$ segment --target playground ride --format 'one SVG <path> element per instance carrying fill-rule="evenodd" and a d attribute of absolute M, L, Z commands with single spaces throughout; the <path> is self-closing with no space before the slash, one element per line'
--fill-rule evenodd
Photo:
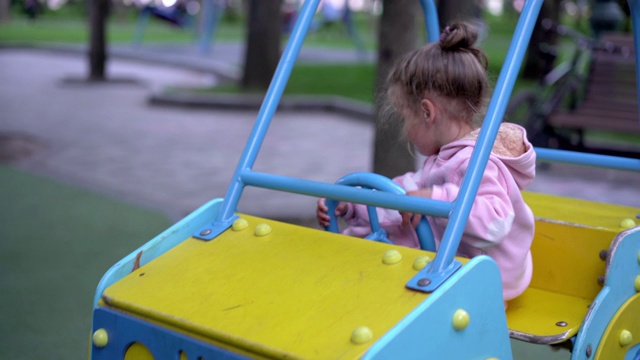
<path fill-rule="evenodd" d="M 351 359 L 359 358 L 512 359 L 510 337 L 538 344 L 561 344 L 572 349 L 571 359 L 637 359 L 640 355 L 640 227 L 636 226 L 640 209 L 535 193 L 524 194 L 536 217 L 536 232 L 533 244 L 534 273 L 530 287 L 504 309 L 499 271 L 494 261 L 485 255 L 469 259 L 454 257 L 538 13 L 543 0 L 526 1 L 458 198 L 451 203 L 406 196 L 388 180 L 373 174 L 351 174 L 332 184 L 256 172 L 251 170 L 319 1 L 306 0 L 302 8 L 288 44 L 259 113 L 255 125 L 225 197 L 212 200 L 118 262 L 102 278 L 95 293 L 90 353 L 92 359 L 202 359 L 289 358 Z M 371 241 L 236 213 L 237 204 L 246 185 L 449 218 L 439 249 L 434 248 L 428 226 L 421 226 L 421 249 L 410 249 L 387 243 L 385 234 L 373 220 Z M 538 148 L 537 157 L 550 161 L 640 171 L 640 160 Z M 430 41 L 435 41 L 440 31 L 433 2 L 422 0 Z M 635 1 L 630 1 L 634 24 L 639 25 L 640 9 Z"/>
<path fill-rule="evenodd" d="M 198 49 L 201 54 L 207 54 L 210 52 L 212 40 L 214 39 L 224 8 L 225 4 L 224 0 L 180 0 L 176 1 L 172 0 L 166 1 L 148 1 L 147 3 L 139 5 L 139 13 L 133 40 L 134 46 L 138 47 L 141 45 L 144 33 L 148 25 L 149 20 L 153 17 L 157 18 L 179 28 L 193 28 L 198 41 Z M 199 12 L 200 16 L 196 16 Z"/>

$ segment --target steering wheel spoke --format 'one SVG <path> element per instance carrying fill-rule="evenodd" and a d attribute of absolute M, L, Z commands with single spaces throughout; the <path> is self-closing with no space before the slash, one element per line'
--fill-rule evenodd
<path fill-rule="evenodd" d="M 406 194 L 404 189 L 390 179 L 381 175 L 363 172 L 355 172 L 347 175 L 338 180 L 335 184 L 360 187 L 377 191 L 383 191 L 402 195 Z M 380 225 L 376 209 L 374 206 L 367 206 L 367 210 L 371 229 L 371 233 L 365 238 L 371 240 L 392 244 L 393 242 L 388 237 L 387 233 Z M 435 251 L 435 243 L 431 228 L 426 217 L 423 216 L 416 230 L 417 235 L 423 250 Z M 339 228 L 337 218 L 335 212 L 340 201 L 332 199 L 327 199 L 325 203 L 328 209 L 328 213 L 330 217 L 330 225 L 324 229 L 332 232 L 339 233 Z"/>

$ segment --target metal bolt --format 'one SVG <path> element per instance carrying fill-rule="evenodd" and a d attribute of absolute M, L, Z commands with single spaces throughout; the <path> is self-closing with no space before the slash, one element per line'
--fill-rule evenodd
<path fill-rule="evenodd" d="M 417 282 L 418 286 L 424 287 L 428 286 L 431 282 L 431 280 L 427 278 L 422 278 L 424 279 L 421 279 Z"/>
<path fill-rule="evenodd" d="M 210 234 L 211 234 L 212 230 L 210 229 L 205 229 L 200 232 L 200 236 L 206 236 Z"/>
<path fill-rule="evenodd" d="M 587 358 L 591 357 L 592 353 L 592 349 L 591 345 L 588 345 L 586 348 L 586 356 Z"/>
<path fill-rule="evenodd" d="M 567 326 L 567 322 L 563 321 L 560 321 L 556 323 L 556 326 L 562 327 L 566 327 Z"/>
<path fill-rule="evenodd" d="M 606 250 L 601 250 L 599 254 L 600 259 L 604 261 L 606 261 L 608 255 L 608 251 Z"/>

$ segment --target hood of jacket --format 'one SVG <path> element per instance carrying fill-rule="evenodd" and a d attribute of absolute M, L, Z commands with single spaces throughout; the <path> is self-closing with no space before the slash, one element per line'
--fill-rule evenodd
<path fill-rule="evenodd" d="M 491 155 L 496 158 L 506 166 L 514 178 L 520 189 L 523 189 L 531 183 L 535 177 L 535 166 L 536 156 L 533 147 L 527 138 L 525 129 L 519 125 L 505 122 L 501 124 L 492 149 Z M 464 148 L 469 147 L 474 148 L 479 135 L 480 129 L 476 129 L 459 140 L 450 143 L 442 147 L 438 155 L 438 159 L 446 161 L 449 160 Z"/>

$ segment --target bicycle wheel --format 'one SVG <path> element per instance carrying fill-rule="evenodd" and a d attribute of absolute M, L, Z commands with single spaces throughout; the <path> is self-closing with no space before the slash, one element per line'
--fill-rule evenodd
<path fill-rule="evenodd" d="M 538 101 L 538 96 L 533 90 L 521 90 L 512 97 L 507 106 L 505 112 L 505 120 L 511 122 L 523 124 L 523 120 L 527 118 L 530 113 L 535 109 L 535 106 Z"/>
<path fill-rule="evenodd" d="M 540 104 L 542 100 L 539 96 L 539 94 L 531 90 L 522 90 L 514 95 L 507 106 L 505 113 L 505 121 L 516 123 L 521 125 L 526 129 L 529 139 L 532 143 L 543 135 L 544 126 L 545 126 L 543 117 L 540 113 Z"/>

